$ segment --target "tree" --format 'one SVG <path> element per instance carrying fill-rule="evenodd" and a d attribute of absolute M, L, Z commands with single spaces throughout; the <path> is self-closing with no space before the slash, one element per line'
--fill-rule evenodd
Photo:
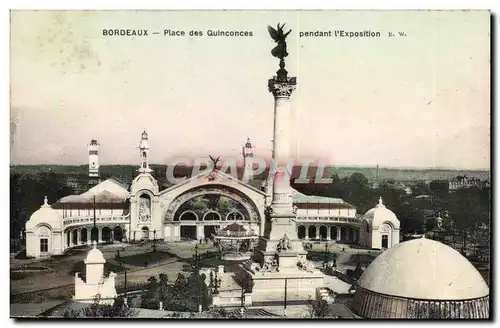
<path fill-rule="evenodd" d="M 61 316 L 65 318 L 124 318 L 133 317 L 137 315 L 136 311 L 125 306 L 123 298 L 117 298 L 112 305 L 110 304 L 102 304 L 101 302 L 100 295 L 98 295 L 94 298 L 94 302 L 88 307 L 81 309 L 68 309 L 63 312 Z"/>
<path fill-rule="evenodd" d="M 426 231 L 430 231 L 437 227 L 437 219 L 435 218 L 427 218 L 425 221 L 425 225 Z"/>
<path fill-rule="evenodd" d="M 141 307 L 151 309 L 158 309 L 160 300 L 159 297 L 159 287 L 158 282 L 155 276 L 151 276 L 153 277 L 148 278 L 148 284 L 147 288 L 143 293 L 141 305 Z"/>
<path fill-rule="evenodd" d="M 415 208 L 406 202 L 404 203 L 400 203 L 394 208 L 394 212 L 399 219 L 400 220 L 401 230 L 404 233 L 422 232 L 423 225 L 424 219 L 423 215 Z"/>
<path fill-rule="evenodd" d="M 432 180 L 429 185 L 429 189 L 432 195 L 438 197 L 445 197 L 449 192 L 449 182 L 446 180 Z"/>
<path fill-rule="evenodd" d="M 454 193 L 454 197 L 450 201 L 450 219 L 454 221 L 454 226 L 460 233 L 462 241 L 461 251 L 464 255 L 466 249 L 468 236 L 484 219 L 484 213 L 480 207 L 480 190 L 475 187 L 470 188 L 459 189 Z"/>
<path fill-rule="evenodd" d="M 308 302 L 310 306 L 309 313 L 309 317 L 312 318 L 326 318 L 330 316 L 329 313 L 328 303 L 323 299 L 321 298 L 318 300 L 314 300 L 310 297 Z"/>
<path fill-rule="evenodd" d="M 160 273 L 159 276 L 159 287 L 158 285 L 159 298 L 165 305 L 169 303 L 170 302 L 171 294 L 169 290 L 168 280 L 168 276 L 164 273 Z"/>

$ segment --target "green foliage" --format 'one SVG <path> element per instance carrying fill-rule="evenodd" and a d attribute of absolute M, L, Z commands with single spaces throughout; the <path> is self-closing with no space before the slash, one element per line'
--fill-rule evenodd
<path fill-rule="evenodd" d="M 46 195 L 50 204 L 65 196 L 72 194 L 74 190 L 66 184 L 65 177 L 52 172 L 43 172 L 36 175 L 27 174 L 11 173 L 10 178 L 10 232 L 11 238 L 16 239 L 20 236 L 20 232 L 31 215 L 43 205 L 44 198 Z"/>
<path fill-rule="evenodd" d="M 415 195 L 427 195 L 431 194 L 431 191 L 428 185 L 424 182 L 420 182 L 410 188 L 412 189 L 412 194 Z"/>
<path fill-rule="evenodd" d="M 312 300 L 310 297 L 308 303 L 311 307 L 309 310 L 309 317 L 314 318 L 327 318 L 330 316 L 329 313 L 328 303 L 324 300 L 322 299 L 316 300 Z"/>
<path fill-rule="evenodd" d="M 124 305 L 124 300 L 121 298 L 117 298 L 112 305 L 108 304 L 100 304 L 100 297 L 96 296 L 93 303 L 89 306 L 85 308 L 81 309 L 67 309 L 60 315 L 64 318 L 127 318 L 136 316 L 137 314 L 134 310 L 129 308 Z"/>
<path fill-rule="evenodd" d="M 435 218 L 429 218 L 425 220 L 425 226 L 426 231 L 430 231 L 437 227 L 437 219 Z"/>
<path fill-rule="evenodd" d="M 219 204 L 219 209 L 222 213 L 226 213 L 229 209 L 229 202 L 225 199 L 221 199 L 220 203 Z"/>
<path fill-rule="evenodd" d="M 208 309 L 209 305 L 209 291 L 204 281 L 204 277 L 194 272 L 190 276 L 186 278 L 183 274 L 179 273 L 174 283 L 169 285 L 167 275 L 163 273 L 159 275 L 159 280 L 154 277 L 148 278 L 148 286 L 142 296 L 142 307 L 152 309 L 159 309 L 159 301 L 163 302 L 163 308 L 168 311 L 187 312 L 198 312 L 198 304 L 201 304 L 203 309 Z"/>
<path fill-rule="evenodd" d="M 430 182 L 429 187 L 430 190 L 432 195 L 439 197 L 445 197 L 449 192 L 449 182 L 446 180 L 434 180 Z"/>

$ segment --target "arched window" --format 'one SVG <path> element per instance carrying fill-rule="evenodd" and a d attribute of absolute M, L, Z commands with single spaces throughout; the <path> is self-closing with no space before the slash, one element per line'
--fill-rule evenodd
<path fill-rule="evenodd" d="M 221 220 L 221 217 L 219 213 L 213 211 L 205 214 L 203 220 L 206 221 L 216 221 Z"/>
<path fill-rule="evenodd" d="M 147 222 L 151 221 L 151 198 L 148 194 L 144 193 L 140 195 L 139 200 L 139 220 L 142 222 Z"/>
<path fill-rule="evenodd" d="M 197 217 L 195 213 L 194 212 L 186 211 L 180 215 L 180 220 L 183 221 L 197 221 Z"/>

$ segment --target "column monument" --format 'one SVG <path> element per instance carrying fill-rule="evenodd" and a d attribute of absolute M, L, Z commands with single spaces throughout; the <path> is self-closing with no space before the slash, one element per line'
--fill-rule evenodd
<path fill-rule="evenodd" d="M 282 297 L 285 285 L 290 294 L 288 299 L 307 299 L 309 295 L 314 299 L 316 288 L 323 285 L 323 274 L 312 267 L 305 258 L 307 253 L 303 248 L 302 241 L 298 239 L 295 221 L 296 216 L 292 201 L 292 188 L 290 184 L 290 171 L 288 171 L 287 164 L 291 156 L 290 152 L 291 146 L 289 121 L 290 113 L 290 98 L 297 85 L 296 77 L 289 77 L 285 65 L 285 59 L 288 55 L 286 47 L 286 38 L 291 31 L 285 33 L 283 29 L 284 25 L 278 25 L 276 30 L 269 25 L 268 30 L 271 37 L 277 44 L 271 51 L 272 55 L 280 59 L 279 68 L 274 77 L 268 80 L 268 90 L 274 95 L 274 105 L 273 160 L 276 169 L 272 178 L 272 202 L 266 211 L 266 220 L 264 232 L 260 237 L 259 246 L 255 252 L 252 263 L 244 263 L 241 267 L 241 277 L 244 281 L 251 279 L 253 287 L 253 301 L 262 298 L 270 299 L 275 295 Z"/>

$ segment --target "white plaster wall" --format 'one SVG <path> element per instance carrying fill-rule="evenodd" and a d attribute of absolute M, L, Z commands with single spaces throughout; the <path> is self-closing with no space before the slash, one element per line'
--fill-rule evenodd
<path fill-rule="evenodd" d="M 379 230 L 373 229 L 371 235 L 371 248 L 377 249 L 381 249 L 381 235 Z"/>

